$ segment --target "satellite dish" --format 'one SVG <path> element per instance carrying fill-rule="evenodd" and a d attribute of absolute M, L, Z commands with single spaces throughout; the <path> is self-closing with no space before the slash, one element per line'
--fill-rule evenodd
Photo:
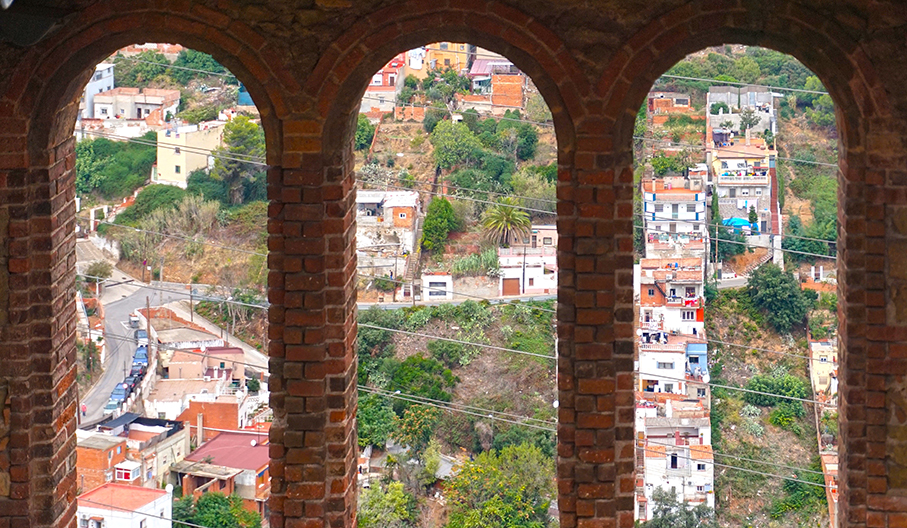
<path fill-rule="evenodd" d="M 643 332 L 641 328 L 637 328 L 636 332 L 637 336 L 642 336 Z"/>
<path fill-rule="evenodd" d="M 251 446 L 254 447 L 257 445 L 257 441 L 254 439 L 253 438 L 250 442 Z"/>

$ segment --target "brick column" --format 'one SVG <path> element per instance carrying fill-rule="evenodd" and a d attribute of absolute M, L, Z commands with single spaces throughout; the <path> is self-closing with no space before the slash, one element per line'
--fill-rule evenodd
<path fill-rule="evenodd" d="M 74 140 L 70 138 L 47 153 L 48 162 L 28 169 L 0 169 L 0 231 L 4 240 L 0 251 L 0 356 L 0 526 L 51 527 L 73 526 L 75 519 L 75 436 L 77 400 L 74 335 L 75 325 L 74 278 Z M 24 161 L 24 142 L 11 146 L 20 150 Z M 4 162 L 12 157 L 0 157 Z"/>
<path fill-rule="evenodd" d="M 562 528 L 629 527 L 633 525 L 634 468 L 633 463 L 633 407 L 632 182 L 632 171 L 628 168 L 612 169 L 597 161 L 609 143 L 600 137 L 580 136 L 576 141 L 582 147 L 576 152 L 576 174 L 559 173 L 558 197 L 559 263 L 560 270 L 558 323 L 559 349 L 558 379 L 560 404 L 558 436 L 558 480 Z"/>
<path fill-rule="evenodd" d="M 269 259 L 270 335 L 271 403 L 275 413 L 275 425 L 271 433 L 272 479 L 271 525 L 276 528 L 352 527 L 355 521 L 357 440 L 354 425 L 356 401 L 355 308 L 355 256 L 353 222 L 354 208 L 352 159 L 339 156 L 337 165 L 328 167 L 321 159 L 321 124 L 316 122 L 290 122 L 284 124 L 285 161 L 301 160 L 304 169 L 272 169 L 269 175 L 269 196 L 272 200 L 269 216 Z"/>

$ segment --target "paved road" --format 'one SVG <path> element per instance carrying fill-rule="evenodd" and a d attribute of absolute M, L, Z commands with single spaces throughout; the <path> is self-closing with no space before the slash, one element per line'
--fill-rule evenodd
<path fill-rule="evenodd" d="M 745 287 L 747 283 L 748 277 L 735 277 L 737 278 L 723 279 L 718 281 L 718 289 L 725 289 L 738 288 Z"/>
<path fill-rule="evenodd" d="M 116 384 L 122 382 L 125 376 L 124 368 L 128 369 L 131 365 L 132 356 L 136 346 L 133 337 L 134 329 L 128 327 L 128 314 L 146 306 L 146 297 L 155 296 L 152 304 L 156 305 L 161 294 L 165 303 L 188 298 L 188 294 L 176 293 L 164 293 L 143 287 L 139 283 L 116 268 L 111 278 L 107 283 L 113 284 L 103 289 L 101 297 L 105 312 L 105 330 L 107 338 L 107 356 L 102 377 L 88 393 L 80 398 L 87 408 L 87 414 L 83 421 L 91 421 L 101 418 L 103 414 L 103 408 Z"/>
<path fill-rule="evenodd" d="M 542 295 L 538 296 L 516 297 L 511 297 L 496 299 L 487 299 L 490 304 L 506 304 L 515 301 L 525 302 L 534 301 L 556 300 L 558 295 Z M 359 310 L 366 310 L 373 307 L 387 310 L 391 310 L 414 307 L 411 301 L 409 302 L 387 303 L 367 303 L 363 302 L 357 303 Z M 420 301 L 416 302 L 416 306 L 428 306 L 446 304 L 459 305 L 468 300 L 479 301 L 484 299 L 476 299 L 465 298 L 457 300 L 449 301 L 445 300 L 435 301 Z"/>

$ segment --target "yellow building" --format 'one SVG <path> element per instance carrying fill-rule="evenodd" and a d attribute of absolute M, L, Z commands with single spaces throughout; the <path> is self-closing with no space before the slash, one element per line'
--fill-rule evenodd
<path fill-rule="evenodd" d="M 810 355 L 810 370 L 811 382 L 816 396 L 826 403 L 837 394 L 837 339 L 829 341 L 810 341 L 809 345 Z"/>
<path fill-rule="evenodd" d="M 427 69 L 429 71 L 436 68 L 443 69 L 449 68 L 459 72 L 468 68 L 469 45 L 465 43 L 441 42 L 426 45 L 426 56 L 425 60 Z"/>
<path fill-rule="evenodd" d="M 218 122 L 212 122 L 158 131 L 157 142 L 157 161 L 155 169 L 152 174 L 152 182 L 186 188 L 188 175 L 197 169 L 209 167 L 210 151 L 221 146 L 224 127 L 224 123 Z"/>

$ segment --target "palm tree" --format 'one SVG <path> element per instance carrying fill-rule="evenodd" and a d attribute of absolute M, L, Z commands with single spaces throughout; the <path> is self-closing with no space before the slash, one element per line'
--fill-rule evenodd
<path fill-rule="evenodd" d="M 498 200 L 498 204 L 489 208 L 483 216 L 482 224 L 486 239 L 505 247 L 510 246 L 512 242 L 528 236 L 531 229 L 531 223 L 529 215 L 521 209 L 518 201 L 510 196 Z"/>

